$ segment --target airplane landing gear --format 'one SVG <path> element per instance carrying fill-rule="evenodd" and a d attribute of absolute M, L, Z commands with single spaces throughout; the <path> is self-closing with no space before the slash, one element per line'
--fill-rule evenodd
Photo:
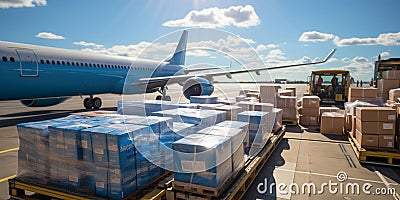
<path fill-rule="evenodd" d="M 158 95 L 156 98 L 156 100 L 171 101 L 171 97 L 166 95 L 166 92 L 168 88 L 165 86 L 164 87 L 160 87 L 162 88 L 158 91 L 163 95 Z"/>
<path fill-rule="evenodd" d="M 92 110 L 92 109 L 96 110 L 100 109 L 101 105 L 102 107 L 102 102 L 100 98 L 98 97 L 93 98 L 93 97 L 91 94 L 89 98 L 85 98 L 83 102 L 84 107 L 88 110 Z"/>

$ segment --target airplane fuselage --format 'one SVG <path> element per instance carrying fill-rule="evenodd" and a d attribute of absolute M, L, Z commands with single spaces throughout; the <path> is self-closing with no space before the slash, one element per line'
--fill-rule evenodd
<path fill-rule="evenodd" d="M 146 92 L 149 89 L 131 83 L 142 78 L 170 76 L 180 74 L 183 70 L 182 65 L 172 65 L 167 62 L 138 59 L 117 56 L 103 55 L 71 50 L 7 42 L 0 42 L 0 73 L 2 78 L 0 80 L 0 100 L 13 100 L 58 97 L 65 97 L 81 95 L 89 95 L 109 93 L 118 94 L 134 94 Z M 123 87 L 126 81 L 129 87 Z"/>

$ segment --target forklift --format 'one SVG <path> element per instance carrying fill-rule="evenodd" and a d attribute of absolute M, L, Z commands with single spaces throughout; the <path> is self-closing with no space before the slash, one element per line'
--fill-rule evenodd
<path fill-rule="evenodd" d="M 347 102 L 348 98 L 349 90 L 351 82 L 350 72 L 346 70 L 340 70 L 331 69 L 327 70 L 314 70 L 308 78 L 309 88 L 309 94 L 314 96 L 318 96 L 321 100 L 321 105 L 335 105 L 338 107 L 344 107 L 344 103 Z"/>

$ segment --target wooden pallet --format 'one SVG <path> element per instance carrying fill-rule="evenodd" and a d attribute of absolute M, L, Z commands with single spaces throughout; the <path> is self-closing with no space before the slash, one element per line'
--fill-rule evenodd
<path fill-rule="evenodd" d="M 347 133 L 348 137 L 348 138 L 357 157 L 360 163 L 366 163 L 371 164 L 384 165 L 400 167 L 400 153 L 399 151 L 395 149 L 373 148 L 366 149 L 362 147 L 361 146 L 353 136 L 352 132 Z"/>
<path fill-rule="evenodd" d="M 37 184 L 29 182 L 23 180 L 16 178 L 10 179 L 8 180 L 9 186 L 9 194 L 11 197 L 15 197 L 19 199 L 46 199 L 53 198 L 57 199 L 87 200 L 91 199 L 102 200 L 106 199 L 108 198 L 93 195 L 91 194 L 86 194 L 78 192 L 68 191 L 62 188 L 53 187 L 49 185 L 45 185 Z M 123 200 L 130 200 L 137 199 L 144 196 L 149 188 L 152 187 L 159 182 L 171 176 L 173 172 L 167 172 L 145 186 L 139 190 L 133 193 Z M 154 196 L 165 195 L 165 191 L 160 191 L 160 193 Z M 27 195 L 26 191 L 27 192 L 34 193 L 33 195 Z M 151 199 L 157 199 L 156 197 Z"/>
<path fill-rule="evenodd" d="M 229 183 L 231 183 L 231 180 L 225 180 L 220 186 L 216 188 L 199 185 L 187 183 L 176 181 L 173 182 L 173 189 L 175 189 L 177 191 L 193 193 L 197 194 L 203 197 L 204 198 L 209 198 L 216 197 L 220 196 L 223 191 L 229 186 Z"/>
<path fill-rule="evenodd" d="M 285 125 L 298 125 L 298 120 L 296 119 L 291 120 L 285 119 L 287 120 L 282 120 L 282 123 Z"/>
<path fill-rule="evenodd" d="M 246 163 L 245 168 L 238 173 L 235 178 L 230 180 L 229 186 L 226 190 L 221 196 L 217 197 L 213 197 L 204 195 L 196 194 L 192 192 L 186 192 L 174 190 L 167 191 L 166 199 L 169 200 L 175 199 L 182 200 L 207 200 L 211 199 L 214 200 L 218 199 L 233 200 L 237 200 L 241 199 L 252 183 L 255 178 L 261 170 L 270 156 L 274 151 L 279 144 L 285 134 L 286 130 L 285 125 L 280 130 L 275 133 L 273 137 L 271 137 L 267 144 L 261 151 L 258 155 L 253 157 L 248 161 Z"/>

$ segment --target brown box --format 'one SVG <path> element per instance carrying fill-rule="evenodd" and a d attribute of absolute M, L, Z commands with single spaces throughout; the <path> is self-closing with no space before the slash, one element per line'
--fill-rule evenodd
<path fill-rule="evenodd" d="M 282 110 L 282 116 L 283 120 L 296 120 L 297 118 L 297 109 L 295 108 L 291 108 L 285 107 L 287 108 L 281 108 Z"/>
<path fill-rule="evenodd" d="M 254 103 L 254 111 L 272 112 L 272 110 L 274 107 L 274 105 L 270 103 Z"/>
<path fill-rule="evenodd" d="M 260 92 L 259 97 L 260 95 L 261 102 L 266 103 L 271 103 L 271 99 L 275 99 L 275 98 L 278 94 L 278 90 L 280 86 L 276 85 L 261 85 L 260 88 Z"/>
<path fill-rule="evenodd" d="M 322 113 L 327 112 L 336 112 L 340 110 L 339 108 L 335 107 L 320 107 L 319 110 L 319 115 L 322 115 Z"/>
<path fill-rule="evenodd" d="M 351 114 L 347 113 L 346 115 L 345 124 L 345 130 L 350 132 L 351 130 L 352 132 L 352 126 L 353 116 Z"/>
<path fill-rule="evenodd" d="M 379 147 L 382 148 L 394 148 L 395 136 L 393 135 L 379 135 Z"/>
<path fill-rule="evenodd" d="M 320 111 L 318 107 L 312 108 L 306 108 L 300 107 L 298 108 L 299 114 L 306 116 L 319 116 L 319 111 Z"/>
<path fill-rule="evenodd" d="M 276 103 L 278 108 L 296 108 L 296 97 L 286 96 L 281 96 L 276 98 Z"/>
<path fill-rule="evenodd" d="M 246 97 L 250 97 L 259 98 L 260 94 L 259 96 L 259 93 L 255 92 L 248 92 L 247 94 L 246 92 Z"/>
<path fill-rule="evenodd" d="M 353 137 L 357 136 L 356 135 L 356 132 L 357 120 L 356 116 L 353 116 L 352 119 L 352 129 Z"/>
<path fill-rule="evenodd" d="M 357 107 L 356 110 L 356 114 L 357 118 L 364 122 L 368 121 L 377 122 L 377 121 L 382 122 L 396 122 L 396 110 L 389 107 Z"/>
<path fill-rule="evenodd" d="M 394 135 L 395 133 L 395 127 L 396 129 L 395 123 L 389 122 L 364 122 L 357 118 L 356 127 L 356 129 L 362 133 L 363 134 L 368 134 L 387 135 Z"/>
<path fill-rule="evenodd" d="M 279 90 L 278 92 L 279 96 L 295 96 L 293 90 Z"/>
<path fill-rule="evenodd" d="M 288 87 L 284 89 L 287 90 L 292 90 L 295 97 L 296 95 L 297 97 L 296 88 L 297 87 Z"/>
<path fill-rule="evenodd" d="M 378 95 L 382 97 L 384 101 L 388 100 L 389 94 L 389 90 L 392 89 L 399 88 L 399 80 L 391 80 L 379 79 L 378 82 Z"/>
<path fill-rule="evenodd" d="M 225 106 L 215 107 L 215 111 L 216 110 L 226 111 L 226 120 L 230 120 L 235 121 L 237 120 L 237 117 L 238 113 L 242 112 L 242 107 L 238 106 L 237 106 L 223 105 Z"/>
<path fill-rule="evenodd" d="M 356 139 L 357 141 L 361 146 L 362 147 L 378 147 L 379 145 L 379 137 L 378 135 L 362 134 L 361 132 L 357 131 L 356 135 Z"/>
<path fill-rule="evenodd" d="M 376 98 L 377 96 L 378 90 L 375 88 L 349 88 L 349 97 L 355 97 L 372 98 Z"/>
<path fill-rule="evenodd" d="M 308 116 L 300 115 L 300 124 L 306 126 L 318 126 L 318 117 L 316 116 Z"/>
<path fill-rule="evenodd" d="M 309 107 L 313 108 L 320 107 L 320 98 L 317 96 L 304 96 L 306 97 L 302 97 L 302 107 L 305 108 L 311 108 Z"/>
<path fill-rule="evenodd" d="M 386 71 L 383 71 L 382 73 L 382 77 L 383 79 L 392 80 L 400 80 L 400 70 L 390 70 Z"/>
<path fill-rule="evenodd" d="M 345 117 L 344 119 L 344 114 L 339 113 L 335 112 L 326 112 L 321 115 L 320 132 L 323 134 L 342 135 L 343 133 L 344 123 Z"/>

